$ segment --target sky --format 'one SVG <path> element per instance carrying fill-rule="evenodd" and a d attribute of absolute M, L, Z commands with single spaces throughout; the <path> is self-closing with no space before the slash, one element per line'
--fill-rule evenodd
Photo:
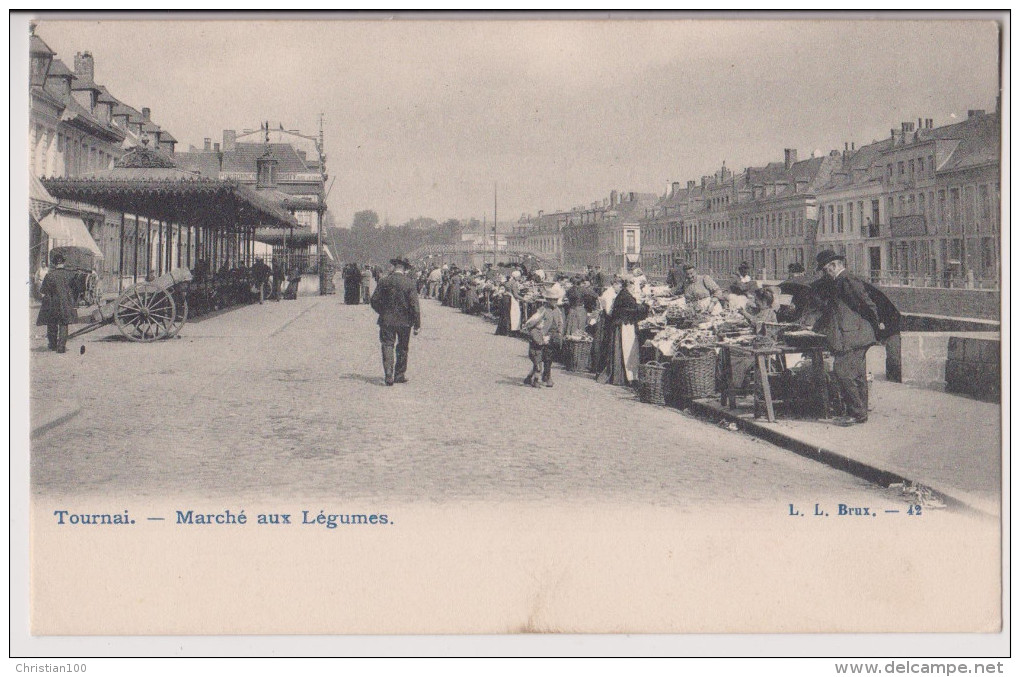
<path fill-rule="evenodd" d="M 782 159 L 784 148 L 796 148 L 800 158 L 882 138 L 903 122 L 932 117 L 939 126 L 967 116 L 967 109 L 994 109 L 999 83 L 999 28 L 992 20 L 669 20 L 647 13 L 644 20 L 488 20 L 338 19 L 242 21 L 91 20 L 66 21 L 41 16 L 37 32 L 71 69 L 76 51 L 94 54 L 97 81 L 134 108 L 151 107 L 153 120 L 178 138 L 178 150 L 222 138 L 222 129 L 256 128 L 265 120 L 314 135 L 322 113 L 331 190 L 327 201 L 337 224 L 348 225 L 355 210 L 372 209 L 395 226 L 413 217 L 493 219 L 493 189 L 497 186 L 499 221 L 601 201 L 611 190 L 662 193 L 669 181 L 695 180 L 725 165 L 736 171 Z"/>

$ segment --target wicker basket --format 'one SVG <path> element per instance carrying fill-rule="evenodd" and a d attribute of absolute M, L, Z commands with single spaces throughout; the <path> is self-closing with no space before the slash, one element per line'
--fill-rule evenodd
<path fill-rule="evenodd" d="M 564 341 L 564 348 L 566 355 L 566 366 L 568 371 L 577 372 L 587 372 L 591 371 L 591 353 L 593 341 L 572 340 L 568 339 Z"/>
<path fill-rule="evenodd" d="M 673 361 L 676 365 L 676 394 L 679 399 L 688 400 L 712 396 L 716 391 L 716 365 L 717 357 L 714 350 L 708 349 L 698 354 L 675 357 Z"/>
<path fill-rule="evenodd" d="M 665 405 L 668 387 L 667 382 L 669 371 L 669 364 L 653 361 L 644 363 L 639 366 L 639 395 L 642 402 L 660 405 Z"/>

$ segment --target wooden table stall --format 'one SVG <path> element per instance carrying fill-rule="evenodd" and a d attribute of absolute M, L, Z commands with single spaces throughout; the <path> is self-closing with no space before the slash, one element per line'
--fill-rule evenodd
<path fill-rule="evenodd" d="M 786 361 L 786 356 L 792 354 L 802 354 L 810 356 L 812 364 L 814 395 L 819 398 L 822 418 L 829 418 L 829 402 L 824 365 L 824 347 L 795 347 L 780 343 L 769 347 L 756 347 L 722 343 L 718 345 L 721 350 L 723 363 L 731 367 L 733 354 L 740 353 L 751 356 L 753 360 L 753 386 L 755 401 L 755 417 L 763 410 L 769 422 L 776 422 L 775 404 L 782 402 L 773 398 L 769 377 L 789 371 Z M 747 393 L 732 385 L 732 375 L 727 373 L 725 385 L 722 389 L 721 404 L 734 409 L 736 396 Z"/>

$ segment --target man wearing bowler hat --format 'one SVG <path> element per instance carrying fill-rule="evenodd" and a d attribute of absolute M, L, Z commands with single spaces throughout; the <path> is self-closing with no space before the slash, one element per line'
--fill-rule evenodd
<path fill-rule="evenodd" d="M 866 357 L 867 349 L 876 343 L 881 326 L 876 306 L 869 295 L 863 281 L 846 270 L 844 257 L 831 250 L 818 253 L 816 270 L 824 273 L 829 282 L 821 287 L 825 302 L 825 309 L 816 329 L 827 336 L 827 344 L 834 357 L 833 373 L 846 407 L 846 416 L 835 419 L 838 425 L 849 426 L 866 422 L 868 417 L 868 391 Z"/>
<path fill-rule="evenodd" d="M 396 383 L 407 383 L 406 372 L 408 359 L 410 335 L 412 330 L 416 336 L 420 329 L 420 310 L 416 285 L 408 276 L 411 266 L 407 259 L 398 257 L 390 260 L 393 267 L 391 274 L 381 280 L 371 298 L 371 306 L 379 315 L 378 322 L 386 387 Z"/>

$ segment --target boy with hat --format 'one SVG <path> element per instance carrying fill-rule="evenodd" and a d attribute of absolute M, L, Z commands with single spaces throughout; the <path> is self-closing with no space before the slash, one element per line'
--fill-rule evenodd
<path fill-rule="evenodd" d="M 392 273 L 380 281 L 371 298 L 371 306 L 379 315 L 378 324 L 380 328 L 379 335 L 381 345 L 385 384 L 390 387 L 396 383 L 407 383 L 406 373 L 409 351 L 409 341 L 412 328 L 416 336 L 420 330 L 421 322 L 418 295 L 415 284 L 406 274 L 412 269 L 410 264 L 406 259 L 397 257 L 389 261 L 393 266 Z"/>
<path fill-rule="evenodd" d="M 563 294 L 561 285 L 553 284 L 544 291 L 544 303 L 526 322 L 523 328 L 529 337 L 529 348 L 528 355 L 532 362 L 532 370 L 524 381 L 525 385 L 540 387 L 538 379 L 540 375 L 543 383 L 548 387 L 553 387 L 551 376 L 551 369 L 553 358 L 553 347 L 560 344 L 564 335 L 565 321 L 558 304 Z"/>
<path fill-rule="evenodd" d="M 828 348 L 834 356 L 833 374 L 846 407 L 846 416 L 835 419 L 837 425 L 849 426 L 866 422 L 868 417 L 868 392 L 866 354 L 869 347 L 877 343 L 876 337 L 881 327 L 876 306 L 861 280 L 845 269 L 845 257 L 832 250 L 824 250 L 817 255 L 817 271 L 823 272 L 830 283 L 821 287 L 825 302 L 825 309 L 816 326 L 817 331 L 826 335 Z"/>

